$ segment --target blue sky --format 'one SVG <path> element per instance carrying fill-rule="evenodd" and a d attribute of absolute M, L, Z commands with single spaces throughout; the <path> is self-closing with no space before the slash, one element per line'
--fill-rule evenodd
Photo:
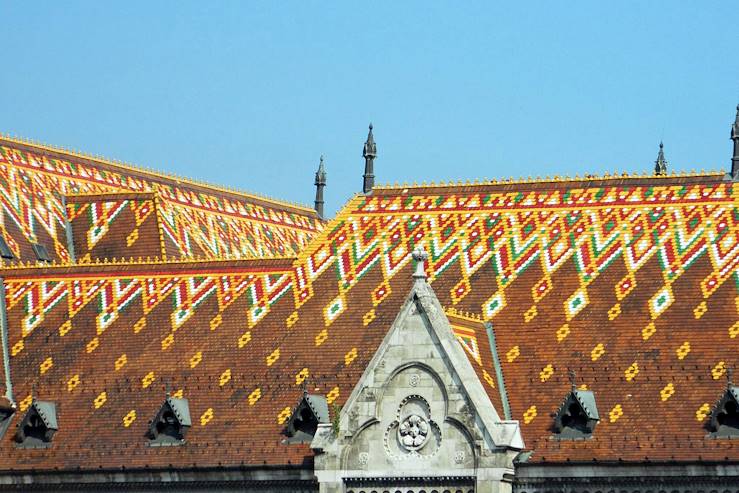
<path fill-rule="evenodd" d="M 313 204 L 313 175 L 323 152 L 328 172 L 327 211 L 332 214 L 361 187 L 363 167 L 361 152 L 369 121 L 374 123 L 379 156 L 376 162 L 377 181 L 383 182 L 651 170 L 661 138 L 672 169 L 728 169 L 731 151 L 729 130 L 739 98 L 736 0 L 717 1 L 523 2 L 238 2 L 214 1 L 38 2 L 1 0 L 2 63 L 0 78 L 0 131 L 276 197 Z"/>

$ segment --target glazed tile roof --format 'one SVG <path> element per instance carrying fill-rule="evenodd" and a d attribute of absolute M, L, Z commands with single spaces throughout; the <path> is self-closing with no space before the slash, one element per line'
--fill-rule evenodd
<path fill-rule="evenodd" d="M 157 214 L 169 254 L 219 259 L 227 256 L 254 257 L 296 254 L 322 227 L 322 223 L 313 210 L 301 206 L 203 185 L 181 178 L 167 176 L 100 159 L 7 138 L 0 137 L 0 232 L 17 258 L 26 261 L 34 258 L 30 243 L 45 243 L 54 259 L 62 261 L 71 259 L 65 236 L 65 195 L 90 195 L 129 192 L 155 193 L 157 200 Z M 121 209 L 119 205 L 100 206 L 89 212 L 90 228 L 97 228 L 101 237 L 109 230 L 109 222 L 115 220 Z"/>
<path fill-rule="evenodd" d="M 5 269 L 4 273 L 10 326 L 11 366 L 17 401 L 27 407 L 32 393 L 59 404 L 60 428 L 50 449 L 17 451 L 8 434 L 0 442 L 5 469 L 164 466 L 171 464 L 225 465 L 300 462 L 311 458 L 307 446 L 281 445 L 281 430 L 302 390 L 325 394 L 330 405 L 345 401 L 394 319 L 411 285 L 410 251 L 420 244 L 430 253 L 426 271 L 455 332 L 501 416 L 501 393 L 483 320 L 492 323 L 512 417 L 521 421 L 522 432 L 533 461 L 737 460 L 736 441 L 708 438 L 705 424 L 712 405 L 725 389 L 727 368 L 737 366 L 739 350 L 739 214 L 734 186 L 717 175 L 700 176 L 378 189 L 370 196 L 357 196 L 293 259 L 216 262 L 117 263 Z M 601 418 L 592 439 L 576 441 L 552 439 L 552 416 L 570 389 L 567 370 L 575 370 L 577 383 L 594 392 Z M 146 423 L 157 411 L 167 392 L 188 398 L 193 422 L 185 446 L 148 448 L 144 438 Z"/>

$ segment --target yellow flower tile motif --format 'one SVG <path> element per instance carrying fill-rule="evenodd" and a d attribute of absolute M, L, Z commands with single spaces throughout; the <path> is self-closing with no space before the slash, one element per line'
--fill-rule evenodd
<path fill-rule="evenodd" d="M 495 382 L 493 378 L 487 371 L 483 369 L 483 376 L 486 382 L 493 388 L 495 388 Z"/>
<path fill-rule="evenodd" d="M 707 311 L 707 305 L 706 301 L 703 301 L 696 306 L 693 311 L 695 319 L 700 319 Z"/>
<path fill-rule="evenodd" d="M 344 357 L 344 361 L 346 366 L 350 365 L 356 358 L 358 355 L 357 348 L 355 347 L 348 351 Z"/>
<path fill-rule="evenodd" d="M 717 380 L 721 378 L 726 372 L 726 364 L 724 361 L 720 361 L 711 369 L 711 374 L 714 380 Z"/>
<path fill-rule="evenodd" d="M 656 331 L 656 327 L 654 323 L 655 322 L 651 322 L 643 329 L 642 330 L 642 337 L 645 341 L 649 339 Z"/>
<path fill-rule="evenodd" d="M 219 386 L 223 386 L 231 380 L 232 374 L 230 369 L 225 369 L 222 373 L 219 378 Z"/>
<path fill-rule="evenodd" d="M 340 393 L 339 387 L 334 387 L 326 396 L 328 405 L 329 404 L 331 404 L 339 397 Z"/>
<path fill-rule="evenodd" d="M 104 405 L 107 400 L 107 392 L 103 391 L 94 399 L 93 404 L 95 408 L 95 409 L 99 409 L 102 405 Z"/>
<path fill-rule="evenodd" d="M 276 348 L 272 353 L 266 357 L 266 362 L 267 366 L 272 366 L 280 357 L 280 348 Z"/>
<path fill-rule="evenodd" d="M 605 348 L 603 344 L 602 343 L 598 343 L 591 351 L 590 357 L 591 356 L 591 361 L 597 361 L 605 352 Z"/>
<path fill-rule="evenodd" d="M 135 228 L 126 238 L 126 243 L 127 247 L 131 246 L 136 242 L 139 237 L 139 233 L 138 228 Z"/>
<path fill-rule="evenodd" d="M 94 338 L 90 340 L 86 346 L 86 351 L 88 354 L 93 352 L 99 345 L 99 339 L 98 337 L 94 337 Z"/>
<path fill-rule="evenodd" d="M 114 369 L 117 371 L 124 367 L 127 363 L 127 356 L 126 354 L 122 354 L 114 363 Z"/>
<path fill-rule="evenodd" d="M 212 408 L 208 408 L 201 416 L 200 418 L 200 422 L 201 426 L 204 426 L 208 424 L 214 417 L 214 412 Z"/>
<path fill-rule="evenodd" d="M 690 342 L 686 341 L 680 346 L 676 349 L 676 353 L 677 357 L 679 360 L 683 360 L 690 352 L 691 351 L 691 347 Z"/>
<path fill-rule="evenodd" d="M 39 368 L 40 374 L 44 375 L 47 371 L 53 367 L 53 361 L 52 357 L 47 357 L 41 364 Z"/>
<path fill-rule="evenodd" d="M 648 307 L 653 320 L 657 318 L 669 308 L 674 301 L 674 296 L 670 285 L 668 284 L 661 288 L 648 302 Z"/>
<path fill-rule="evenodd" d="M 315 340 L 315 344 L 316 346 L 320 346 L 322 344 L 327 340 L 328 336 L 328 330 L 324 328 L 323 330 L 322 330 L 316 335 Z"/>
<path fill-rule="evenodd" d="M 554 372 L 554 367 L 550 364 L 548 364 L 540 371 L 539 376 L 541 382 L 545 382 L 551 377 Z"/>
<path fill-rule="evenodd" d="M 74 374 L 67 382 L 67 390 L 70 391 L 74 390 L 76 387 L 80 385 L 81 381 L 79 374 Z"/>
<path fill-rule="evenodd" d="M 287 328 L 292 328 L 297 322 L 299 318 L 299 315 L 297 311 L 294 311 L 286 320 L 286 324 Z"/>
<path fill-rule="evenodd" d="M 613 407 L 609 413 L 609 421 L 612 423 L 616 422 L 624 413 L 621 405 L 619 404 L 618 404 Z"/>
<path fill-rule="evenodd" d="M 142 388 L 147 388 L 153 383 L 155 379 L 155 375 L 153 371 L 148 373 L 143 377 L 142 382 Z"/>
<path fill-rule="evenodd" d="M 637 376 L 640 370 L 637 362 L 635 362 L 627 368 L 624 373 L 624 375 L 627 381 L 630 382 Z"/>
<path fill-rule="evenodd" d="M 260 388 L 256 388 L 248 397 L 248 401 L 249 405 L 254 405 L 260 399 L 262 395 L 261 390 Z"/>
<path fill-rule="evenodd" d="M 520 354 L 520 349 L 518 345 L 516 345 L 511 348 L 506 354 L 506 358 L 509 363 L 513 362 Z"/>
<path fill-rule="evenodd" d="M 133 328 L 134 332 L 134 333 L 138 334 L 146 325 L 146 319 L 147 318 L 143 317 L 137 321 Z"/>
<path fill-rule="evenodd" d="M 202 361 L 203 357 L 202 351 L 198 351 L 191 356 L 189 362 L 190 368 L 193 369 Z"/>
<path fill-rule="evenodd" d="M 536 405 L 533 405 L 527 409 L 524 413 L 523 415 L 524 423 L 527 424 L 531 423 L 537 415 L 538 414 Z"/>
<path fill-rule="evenodd" d="M 616 303 L 614 306 L 609 309 L 608 313 L 608 317 L 611 321 L 618 317 L 621 313 L 621 307 L 620 303 Z"/>
<path fill-rule="evenodd" d="M 217 329 L 221 324 L 223 320 L 222 315 L 220 313 L 214 317 L 210 322 L 210 330 L 213 331 Z"/>
<path fill-rule="evenodd" d="M 308 368 L 302 368 L 295 376 L 295 384 L 298 385 L 302 384 L 305 380 L 305 379 L 309 377 L 310 373 Z"/>
<path fill-rule="evenodd" d="M 564 303 L 564 309 L 567 321 L 570 321 L 586 307 L 589 303 L 589 296 L 586 287 L 583 286 L 572 294 Z"/>
<path fill-rule="evenodd" d="M 131 424 L 135 421 L 137 416 L 135 410 L 131 410 L 125 415 L 123 419 L 123 424 L 125 428 L 130 427 Z"/>
<path fill-rule="evenodd" d="M 24 343 L 23 338 L 16 343 L 12 346 L 11 352 L 12 356 L 15 356 L 21 352 L 24 348 Z"/>
<path fill-rule="evenodd" d="M 703 403 L 696 411 L 695 415 L 697 421 L 703 421 L 707 418 L 710 413 L 711 408 L 709 404 L 707 403 Z"/>
<path fill-rule="evenodd" d="M 370 324 L 376 317 L 376 313 L 374 309 L 372 309 L 363 315 L 363 326 L 366 326 Z"/>
<path fill-rule="evenodd" d="M 564 324 L 558 329 L 557 330 L 555 334 L 556 336 L 557 342 L 561 342 L 569 335 L 571 331 L 569 326 L 568 324 Z"/>
<path fill-rule="evenodd" d="M 60 336 L 63 337 L 72 329 L 72 325 L 71 320 L 68 320 L 60 326 L 58 330 Z"/>
<path fill-rule="evenodd" d="M 668 383 L 660 392 L 660 397 L 663 402 L 669 399 L 675 392 L 675 388 L 673 384 L 674 383 Z"/>
<path fill-rule="evenodd" d="M 290 407 L 285 407 L 278 415 L 277 420 L 278 424 L 284 424 L 290 417 L 292 413 L 292 411 Z"/>
<path fill-rule="evenodd" d="M 184 392 L 184 390 L 183 389 L 179 389 L 176 391 L 171 393 L 171 397 L 180 399 L 183 398 Z"/>
<path fill-rule="evenodd" d="M 537 315 L 538 314 L 538 310 L 536 305 L 532 305 L 524 314 L 524 320 L 525 322 L 529 322 L 534 319 Z"/>
<path fill-rule="evenodd" d="M 29 395 L 19 402 L 19 408 L 21 412 L 25 411 L 29 408 L 33 401 L 33 397 L 29 393 Z"/>
<path fill-rule="evenodd" d="M 247 331 L 239 337 L 238 342 L 238 348 L 242 348 L 248 344 L 251 340 L 252 339 L 252 335 L 250 331 Z"/>
<path fill-rule="evenodd" d="M 161 347 L 163 351 L 168 349 L 174 342 L 174 334 L 171 333 L 161 341 Z"/>
<path fill-rule="evenodd" d="M 588 390 L 588 388 L 587 384 L 583 384 L 585 383 L 581 384 L 578 388 L 578 390 Z"/>
<path fill-rule="evenodd" d="M 729 337 L 733 339 L 739 336 L 739 321 L 732 325 L 729 329 Z"/>

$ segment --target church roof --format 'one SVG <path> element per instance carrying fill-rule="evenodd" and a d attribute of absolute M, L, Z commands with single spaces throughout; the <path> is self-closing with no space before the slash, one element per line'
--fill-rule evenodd
<path fill-rule="evenodd" d="M 70 151 L 0 136 L 0 201 L 5 219 L 1 222 L 0 233 L 13 252 L 15 258 L 24 261 L 35 260 L 31 247 L 35 243 L 44 244 L 53 259 L 63 261 L 72 260 L 65 236 L 65 202 L 72 213 L 85 215 L 91 229 L 96 229 L 95 241 L 99 241 L 110 229 L 110 225 L 127 208 L 135 213 L 138 204 L 126 194 L 135 193 L 145 194 L 138 200 L 156 200 L 156 207 L 144 207 L 150 213 L 154 210 L 163 234 L 160 255 L 197 256 L 216 259 L 228 256 L 255 257 L 295 254 L 322 228 L 323 223 L 311 208 L 226 189 Z M 95 201 L 96 206 L 84 205 L 84 201 Z"/>
<path fill-rule="evenodd" d="M 736 456 L 736 441 L 708 438 L 704 425 L 712 404 L 724 389 L 726 368 L 737 366 L 739 335 L 739 215 L 735 188 L 718 174 L 682 176 L 630 177 L 376 188 L 370 196 L 357 195 L 294 258 L 217 261 L 120 262 L 4 269 L 10 336 L 12 381 L 21 410 L 35 397 L 59 403 L 60 423 L 51 448 L 17 451 L 7 435 L 0 442 L 3 469 L 163 467 L 173 464 L 221 465 L 302 463 L 312 456 L 306 446 L 282 444 L 282 429 L 302 391 L 325 395 L 330 406 L 344 403 L 393 321 L 411 285 L 410 251 L 420 244 L 428 251 L 427 274 L 458 338 L 500 415 L 507 401 L 535 461 L 618 461 L 722 460 Z M 590 440 L 551 441 L 551 417 L 570 388 L 567 372 L 572 369 L 597 399 L 601 421 Z M 193 424 L 184 446 L 146 447 L 144 420 L 157 410 L 166 391 L 189 400 Z M 500 363 L 500 379 L 496 371 L 494 351 Z"/>

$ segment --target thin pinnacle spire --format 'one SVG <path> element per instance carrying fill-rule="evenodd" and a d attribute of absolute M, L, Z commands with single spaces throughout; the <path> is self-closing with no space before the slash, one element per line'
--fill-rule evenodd
<path fill-rule="evenodd" d="M 667 166 L 668 162 L 665 158 L 664 151 L 664 146 L 662 141 L 659 145 L 659 150 L 657 158 L 655 162 L 655 170 L 654 168 L 655 175 L 662 176 L 667 174 Z"/>

